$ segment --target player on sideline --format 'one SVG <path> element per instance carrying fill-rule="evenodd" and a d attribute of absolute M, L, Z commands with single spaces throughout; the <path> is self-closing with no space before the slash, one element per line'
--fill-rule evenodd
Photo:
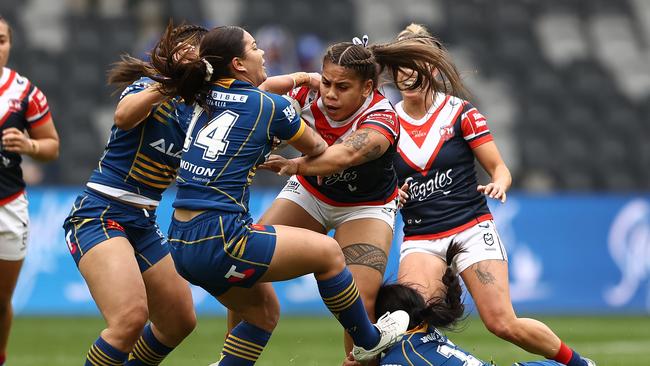
<path fill-rule="evenodd" d="M 384 352 L 380 364 L 384 366 L 409 365 L 452 366 L 492 366 L 492 363 L 485 363 L 466 351 L 458 347 L 443 334 L 440 329 L 454 329 L 457 322 L 463 317 L 464 307 L 461 297 L 462 291 L 458 277 L 450 265 L 446 269 L 442 279 L 439 295 L 426 301 L 419 292 L 406 284 L 395 284 L 383 285 L 379 290 L 376 303 L 376 312 L 379 313 L 401 309 L 407 311 L 410 316 L 409 330 L 405 334 L 401 341 Z M 516 363 L 512 366 L 562 366 L 557 361 L 538 361 Z M 459 245 L 451 245 L 446 254 L 447 263 L 451 263 L 460 250 Z M 351 366 L 355 364 L 350 356 L 345 366 Z"/>
<path fill-rule="evenodd" d="M 181 123 L 186 120 L 180 117 L 183 107 L 177 98 L 169 98 L 159 92 L 153 80 L 142 77 L 149 66 L 145 62 L 126 56 L 109 73 L 109 84 L 128 85 L 121 95 L 115 113 L 115 122 L 104 152 L 83 193 L 79 195 L 64 225 L 66 242 L 107 324 L 87 354 L 85 365 L 103 366 L 116 365 L 157 365 L 195 328 L 196 320 L 189 285 L 175 270 L 166 238 L 160 231 L 155 221 L 155 211 L 164 191 L 173 180 L 179 165 L 185 127 Z M 172 29 L 170 37 L 182 45 L 182 52 L 191 51 L 208 29 L 199 26 L 185 25 Z"/>
<path fill-rule="evenodd" d="M 325 141 L 303 122 L 288 100 L 257 88 L 266 78 L 263 55 L 252 36 L 242 28 L 233 25 L 213 28 L 201 41 L 199 59 L 173 59 L 178 47 L 168 31 L 152 53 L 152 63 L 156 70 L 149 75 L 158 82 L 166 95 L 179 95 L 188 103 L 197 103 L 187 131 L 177 182 L 178 190 L 174 205 L 175 211 L 169 231 L 171 251 L 178 272 L 192 283 L 204 288 L 228 308 L 242 315 L 243 319 L 227 336 L 218 366 L 251 365 L 257 361 L 278 321 L 279 307 L 267 307 L 269 293 L 258 283 L 286 280 L 314 272 L 324 303 L 353 338 L 355 355 L 362 359 L 372 358 L 396 340 L 395 336 L 406 329 L 409 317 L 401 311 L 383 316 L 374 327 L 368 319 L 360 296 L 337 242 L 330 237 L 307 230 L 278 225 L 274 226 L 254 225 L 248 209 L 249 189 L 258 164 L 269 153 L 273 136 L 289 141 L 296 148 L 309 156 L 320 155 L 327 147 Z"/>
<path fill-rule="evenodd" d="M 4 365 L 8 340 L 13 314 L 11 300 L 22 264 L 25 257 L 29 230 L 28 203 L 25 193 L 25 186 L 20 165 L 22 154 L 40 161 L 50 161 L 56 159 L 59 153 L 59 139 L 49 110 L 49 106 L 45 95 L 27 79 L 6 66 L 12 44 L 12 31 L 7 21 L 0 15 L 0 201 L 0 365 Z"/>
<path fill-rule="evenodd" d="M 443 53 L 417 42 L 408 40 L 368 46 L 365 35 L 363 40 L 334 44 L 327 49 L 323 62 L 320 90 L 314 90 L 304 87 L 292 90 L 290 95 L 298 101 L 302 108 L 302 116 L 331 146 L 325 153 L 315 158 L 309 157 L 287 160 L 278 156 L 271 156 L 263 166 L 292 176 L 273 204 L 259 221 L 263 224 L 279 224 L 305 228 L 323 234 L 334 228 L 334 237 L 342 247 L 344 255 L 361 293 L 368 314 L 374 317 L 374 299 L 382 281 L 392 240 L 397 206 L 397 177 L 393 167 L 393 161 L 398 139 L 399 127 L 396 115 L 388 100 L 377 91 L 380 70 L 386 69 L 395 74 L 401 67 L 420 69 L 422 77 L 413 87 L 425 84 L 437 87 L 426 65 L 436 65 L 454 86 L 460 84 L 458 75 Z M 346 338 L 346 353 L 352 346 Z"/>
<path fill-rule="evenodd" d="M 511 183 L 511 174 L 502 159 L 483 115 L 467 101 L 449 94 L 439 93 L 432 94 L 409 88 L 416 75 L 406 72 L 397 78 L 404 100 L 395 106 L 400 119 L 401 133 L 395 164 L 401 183 L 408 184 L 409 199 L 402 209 L 404 224 L 404 241 L 401 246 L 398 281 L 416 285 L 426 299 L 439 293 L 441 278 L 446 269 L 445 253 L 451 243 L 459 243 L 464 252 L 455 257 L 454 263 L 476 304 L 480 317 L 490 332 L 528 351 L 570 366 L 584 366 L 594 364 L 567 346 L 544 324 L 534 319 L 518 318 L 514 311 L 509 295 L 507 254 L 496 230 L 485 196 L 505 202 L 507 191 Z M 398 35 L 398 39 L 421 38 L 433 48 L 441 49 L 441 45 L 422 26 L 412 24 Z M 474 163 L 475 157 L 493 180 L 487 185 L 478 185 Z"/>

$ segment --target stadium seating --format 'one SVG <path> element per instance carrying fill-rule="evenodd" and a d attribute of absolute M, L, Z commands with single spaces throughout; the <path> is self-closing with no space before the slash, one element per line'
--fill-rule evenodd
<path fill-rule="evenodd" d="M 285 42 L 298 42 L 300 34 L 312 33 L 326 42 L 350 39 L 354 35 L 374 32 L 386 34 L 385 25 L 394 33 L 411 21 L 423 22 L 453 50 L 467 55 L 481 80 L 498 80 L 504 83 L 514 106 L 511 122 L 489 119 L 495 130 L 507 130 L 509 150 L 505 160 L 520 162 L 512 166 L 515 188 L 534 190 L 642 190 L 650 187 L 650 147 L 645 141 L 650 135 L 650 25 L 650 8 L 643 0 L 520 0 L 449 0 L 381 2 L 397 19 L 389 25 L 364 21 L 370 29 L 361 29 L 358 14 L 374 3 L 360 0 L 300 1 L 246 0 L 234 9 L 239 23 L 254 32 L 263 27 L 276 26 L 292 35 Z M 0 4 L 0 13 L 13 25 L 15 38 L 9 65 L 28 77 L 45 91 L 62 137 L 61 159 L 49 167 L 45 184 L 81 184 L 95 165 L 110 125 L 110 112 L 117 101 L 105 84 L 105 71 L 124 51 L 140 56 L 149 49 L 170 15 L 176 19 L 212 25 L 206 1 L 175 2 L 170 0 L 155 2 L 160 8 L 155 16 L 150 12 L 152 1 L 115 2 L 110 7 L 102 6 L 102 1 L 54 1 L 48 4 L 64 7 L 62 15 L 48 20 L 49 35 L 38 34 L 39 29 L 29 22 L 39 18 L 31 4 L 39 1 L 3 0 Z M 481 101 L 496 102 L 486 96 L 489 90 L 475 94 L 478 109 L 489 110 Z M 409 6 L 440 11 L 435 15 L 422 10 L 416 19 L 403 9 Z M 264 175 L 261 184 L 278 184 L 281 180 Z M 541 180 L 549 184 L 536 184 Z"/>

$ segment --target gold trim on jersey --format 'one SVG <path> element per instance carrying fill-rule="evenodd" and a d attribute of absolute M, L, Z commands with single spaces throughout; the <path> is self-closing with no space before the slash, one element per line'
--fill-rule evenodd
<path fill-rule="evenodd" d="M 239 261 L 250 264 L 265 267 L 269 267 L 269 264 L 256 262 L 247 260 L 242 258 L 245 252 L 247 239 L 247 236 L 239 237 L 239 242 L 235 243 L 236 238 L 231 239 L 230 241 L 226 241 L 225 234 L 222 239 L 224 251 L 228 256 Z M 221 216 L 219 218 L 219 224 L 221 233 L 224 233 L 223 220 Z M 233 247 L 231 251 L 230 247 Z M 235 245 L 233 246 L 233 242 Z"/>
<path fill-rule="evenodd" d="M 302 118 L 300 118 L 300 125 L 299 129 L 294 136 L 290 138 L 287 142 L 293 142 L 299 139 L 304 133 L 306 129 L 306 124 Z"/>
<path fill-rule="evenodd" d="M 168 165 L 156 162 L 139 151 L 135 156 L 133 165 L 129 173 L 129 176 L 134 179 L 151 187 L 162 189 L 164 189 L 168 187 L 174 179 L 176 173 L 174 169 Z"/>
<path fill-rule="evenodd" d="M 236 80 L 233 78 L 221 78 L 223 79 L 219 79 L 216 81 L 216 85 L 219 86 L 226 88 L 230 88 L 234 82 Z"/>

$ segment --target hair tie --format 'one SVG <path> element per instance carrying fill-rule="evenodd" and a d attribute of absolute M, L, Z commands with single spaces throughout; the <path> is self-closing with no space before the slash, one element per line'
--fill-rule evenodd
<path fill-rule="evenodd" d="M 362 38 L 354 37 L 352 41 L 353 44 L 357 45 L 361 45 L 365 48 L 368 44 L 369 38 L 367 34 L 364 34 Z"/>
<path fill-rule="evenodd" d="M 210 82 L 214 71 L 213 67 L 210 62 L 206 59 L 205 58 L 201 58 L 201 61 L 205 64 L 206 70 L 206 75 L 204 79 L 205 81 Z"/>

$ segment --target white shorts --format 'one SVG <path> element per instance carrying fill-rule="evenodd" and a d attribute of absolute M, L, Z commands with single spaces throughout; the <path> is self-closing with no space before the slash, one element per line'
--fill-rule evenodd
<path fill-rule="evenodd" d="M 28 202 L 24 193 L 12 201 L 4 205 L 0 206 L 0 260 L 18 261 L 25 258 L 28 238 L 29 219 L 28 216 Z"/>
<path fill-rule="evenodd" d="M 327 204 L 314 197 L 308 190 L 307 191 L 293 175 L 275 199 L 283 198 L 292 201 L 300 206 L 323 226 L 328 231 L 336 228 L 342 224 L 349 221 L 366 218 L 377 219 L 385 222 L 394 231 L 395 220 L 397 212 L 397 200 L 393 200 L 383 205 L 371 206 L 373 205 L 339 207 Z"/>
<path fill-rule="evenodd" d="M 458 243 L 464 252 L 458 254 L 455 258 L 452 267 L 457 273 L 461 273 L 470 266 L 481 261 L 494 259 L 495 260 L 507 260 L 507 254 L 505 249 L 496 230 L 496 226 L 492 220 L 488 220 L 479 223 L 459 233 L 442 238 L 426 240 L 408 240 L 403 242 L 400 249 L 400 261 L 409 254 L 414 253 L 425 253 L 437 256 L 446 261 L 446 254 L 449 247 L 452 243 Z"/>

